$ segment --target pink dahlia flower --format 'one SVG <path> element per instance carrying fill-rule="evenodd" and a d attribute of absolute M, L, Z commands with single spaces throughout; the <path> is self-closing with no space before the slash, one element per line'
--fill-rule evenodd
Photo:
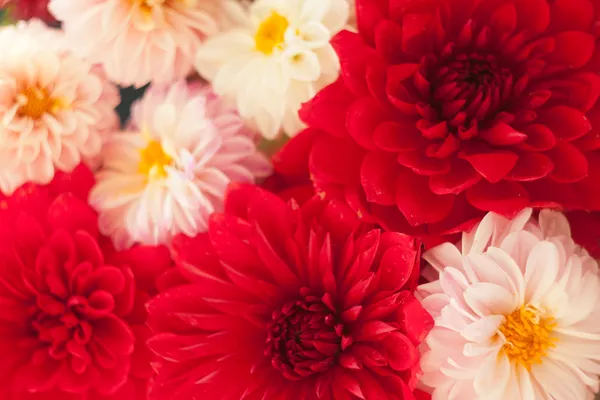
<path fill-rule="evenodd" d="M 422 256 L 439 272 L 439 280 L 421 286 L 418 291 L 423 297 L 422 305 L 435 318 L 435 326 L 427 338 L 422 360 L 423 384 L 430 388 L 434 399 L 461 400 L 575 400 L 592 400 L 599 389 L 598 376 L 600 372 L 600 276 L 597 262 L 572 239 L 569 223 L 564 215 L 556 211 L 542 210 L 537 218 L 531 218 L 531 209 L 525 209 L 512 220 L 490 213 L 469 233 L 464 234 L 458 246 L 446 243 L 432 249 Z"/>
<path fill-rule="evenodd" d="M 157 244 L 168 243 L 174 234 L 181 233 L 192 236 L 207 230 L 208 215 L 222 209 L 224 192 L 230 182 L 254 182 L 255 178 L 268 176 L 271 170 L 268 160 L 257 150 L 252 132 L 245 128 L 235 110 L 226 107 L 210 89 L 197 84 L 189 85 L 182 81 L 168 87 L 153 86 L 134 107 L 129 132 L 118 132 L 110 137 L 103 149 L 103 166 L 97 176 L 97 184 L 92 191 L 90 200 L 100 213 L 100 228 L 103 233 L 112 237 L 118 248 L 128 247 L 134 243 Z"/>
<path fill-rule="evenodd" d="M 46 184 L 52 180 L 56 170 L 69 172 L 81 162 L 94 158 L 101 150 L 101 137 L 104 131 L 117 123 L 117 116 L 114 110 L 119 101 L 117 89 L 106 80 L 100 71 L 72 54 L 66 49 L 62 33 L 47 27 L 37 19 L 0 29 L 0 48 L 2 52 L 0 59 L 0 191 L 9 194 L 25 182 L 29 181 L 40 184 Z"/>
<path fill-rule="evenodd" d="M 50 0 L 49 9 L 61 23 L 73 48 L 92 62 L 102 64 L 111 79 L 124 86 L 132 85 L 139 87 L 151 81 L 155 83 L 168 83 L 184 77 L 190 73 L 196 52 L 205 37 L 216 32 L 217 26 L 216 18 L 219 8 L 217 0 Z"/>

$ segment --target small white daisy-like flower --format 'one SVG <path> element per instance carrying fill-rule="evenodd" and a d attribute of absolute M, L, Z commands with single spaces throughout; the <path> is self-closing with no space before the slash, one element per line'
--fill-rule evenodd
<path fill-rule="evenodd" d="M 591 400 L 599 389 L 598 376 L 600 372 L 600 280 L 598 264 L 589 254 L 572 240 L 569 224 L 565 216 L 557 211 L 542 210 L 538 219 L 531 218 L 532 209 L 525 209 L 511 221 L 490 212 L 470 233 L 465 233 L 457 247 L 447 242 L 430 250 L 422 256 L 439 274 L 439 279 L 418 288 L 424 308 L 435 318 L 435 326 L 428 337 L 422 358 L 423 377 L 422 382 L 432 392 L 434 400 Z"/>
<path fill-rule="evenodd" d="M 114 109 L 120 101 L 117 88 L 107 81 L 102 71 L 77 57 L 67 50 L 62 32 L 49 28 L 36 19 L 0 29 L 0 48 L 2 52 L 0 59 L 0 191 L 8 195 L 24 183 L 29 181 L 40 184 L 50 183 L 57 169 L 68 173 L 82 161 L 92 161 L 100 153 L 103 134 L 119 123 Z"/>
<path fill-rule="evenodd" d="M 230 28 L 211 37 L 201 46 L 196 59 L 196 66 L 200 74 L 211 81 L 216 92 L 236 105 L 242 117 L 251 122 L 268 139 L 274 138 L 282 128 L 290 136 L 298 132 L 303 126 L 298 117 L 298 111 L 302 103 L 312 98 L 319 89 L 337 78 L 339 71 L 339 62 L 329 40 L 343 28 L 348 18 L 349 8 L 347 0 L 258 0 L 248 7 L 244 7 L 234 1 L 226 0 L 224 6 L 232 20 L 238 22 Z"/>
<path fill-rule="evenodd" d="M 101 232 L 111 237 L 118 248 L 126 248 L 135 243 L 150 244 L 166 244 L 176 234 L 181 233 L 192 236 L 207 229 L 208 218 L 211 213 L 221 210 L 226 189 L 230 182 L 252 182 L 258 177 L 266 177 L 270 172 L 269 162 L 256 148 L 253 133 L 244 127 L 237 113 L 224 105 L 208 87 L 178 82 L 169 87 L 155 86 L 150 88 L 139 102 L 134 104 L 129 131 L 114 133 L 103 148 L 103 166 L 96 176 L 97 182 L 90 195 L 90 202 L 100 212 L 99 223 Z"/>

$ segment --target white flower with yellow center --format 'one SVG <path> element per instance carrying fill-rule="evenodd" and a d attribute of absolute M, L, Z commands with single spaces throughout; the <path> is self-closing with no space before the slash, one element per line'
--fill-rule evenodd
<path fill-rule="evenodd" d="M 257 151 L 252 133 L 244 127 L 237 113 L 227 107 L 208 89 L 197 85 L 189 86 L 184 82 L 179 82 L 170 87 L 151 87 L 140 101 L 134 105 L 130 132 L 115 133 L 103 148 L 103 165 L 96 177 L 97 183 L 90 193 L 90 203 L 100 212 L 99 225 L 102 233 L 111 237 L 118 248 L 127 248 L 135 243 L 150 244 L 167 244 L 173 236 L 179 233 L 192 236 L 207 229 L 209 214 L 221 210 L 226 189 L 230 182 L 251 182 L 270 173 L 270 167 L 266 158 Z"/>
<path fill-rule="evenodd" d="M 428 337 L 422 358 L 423 383 L 433 395 L 433 400 L 590 400 L 599 389 L 598 376 L 600 372 L 600 281 L 598 264 L 587 252 L 572 241 L 568 221 L 560 212 L 541 210 L 538 220 L 531 218 L 531 209 L 526 209 L 511 221 L 490 212 L 470 233 L 465 233 L 458 247 L 447 242 L 424 253 L 424 259 L 439 272 L 439 280 L 420 286 L 418 292 L 423 297 L 422 304 L 435 319 L 435 326 Z"/>
<path fill-rule="evenodd" d="M 62 31 L 50 28 L 37 19 L 0 28 L 0 191 L 8 196 L 24 183 L 48 184 L 53 178 L 56 171 L 70 172 L 82 162 L 90 162 L 99 155 L 104 134 L 118 124 L 118 118 L 114 108 L 120 103 L 117 88 L 107 80 L 103 72 L 68 51 Z"/>
<path fill-rule="evenodd" d="M 230 28 L 208 39 L 200 48 L 197 55 L 196 66 L 200 74 L 211 81 L 215 91 L 236 105 L 242 117 L 254 124 L 266 138 L 273 139 L 283 128 L 288 135 L 293 135 L 303 126 L 297 114 L 302 103 L 310 100 L 320 88 L 336 79 L 339 72 L 339 62 L 329 40 L 343 28 L 347 20 L 349 9 L 347 0 L 258 0 L 246 8 L 233 1 L 227 0 L 224 6 L 234 24 Z"/>

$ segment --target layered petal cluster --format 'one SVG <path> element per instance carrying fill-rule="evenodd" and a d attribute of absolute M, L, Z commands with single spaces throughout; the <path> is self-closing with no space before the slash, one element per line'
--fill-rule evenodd
<path fill-rule="evenodd" d="M 531 218 L 532 209 L 524 209 L 512 221 L 491 212 L 469 233 L 465 233 L 459 245 L 445 243 L 426 252 L 423 257 L 439 274 L 439 279 L 419 287 L 423 305 L 435 318 L 435 326 L 425 341 L 422 363 L 424 374 L 421 382 L 433 392 L 433 399 L 464 400 L 488 399 L 549 400 L 593 399 L 600 388 L 598 381 L 600 370 L 600 276 L 597 262 L 572 239 L 568 219 L 558 211 L 542 210 L 537 218 Z"/>
<path fill-rule="evenodd" d="M 525 206 L 599 209 L 600 203 L 597 181 L 600 173 L 598 130 L 600 126 L 600 78 L 598 74 L 600 55 L 597 44 L 600 3 L 590 0 L 422 0 L 356 0 L 359 34 L 343 32 L 333 42 L 342 66 L 341 79 L 318 94 L 301 110 L 301 116 L 312 129 L 302 132 L 300 151 L 306 151 L 305 142 L 313 141 L 308 153 L 310 171 L 318 190 L 344 199 L 356 210 L 389 229 L 419 234 L 451 232 L 469 228 L 489 210 L 511 217 Z M 293 140 L 288 146 L 293 149 L 297 142 Z"/>
<path fill-rule="evenodd" d="M 298 116 L 299 107 L 314 96 L 323 86 L 334 81 L 339 73 L 339 61 L 329 42 L 333 35 L 344 28 L 348 15 L 348 0 L 258 0 L 246 7 L 233 0 L 225 0 L 224 5 L 235 24 L 208 39 L 200 49 L 197 56 L 196 68 L 203 77 L 210 80 L 217 93 L 235 104 L 242 117 L 255 126 L 267 139 L 272 139 L 279 134 L 281 129 L 291 136 L 297 133 L 303 126 Z"/>
<path fill-rule="evenodd" d="M 49 6 L 50 11 L 61 22 L 72 49 L 91 62 L 101 64 L 111 79 L 124 86 L 132 86 L 140 87 L 151 81 L 156 84 L 161 83 L 168 83 L 185 77 L 191 72 L 194 56 L 204 38 L 216 32 L 218 28 L 217 20 L 220 10 L 220 2 L 216 0 L 109 0 L 105 1 L 89 0 L 51 0 Z"/>
<path fill-rule="evenodd" d="M 67 50 L 63 35 L 60 31 L 48 28 L 37 19 L 0 29 L 0 46 L 2 53 L 0 60 L 0 191 L 8 195 L 24 183 L 29 181 L 39 184 L 49 184 L 57 170 L 70 172 L 82 161 L 90 161 L 100 153 L 104 133 L 119 122 L 114 109 L 119 102 L 118 92 L 115 86 L 109 83 L 99 69 L 80 59 Z"/>
<path fill-rule="evenodd" d="M 414 399 L 413 391 L 420 373 L 418 347 L 434 322 L 411 293 L 419 276 L 419 251 L 413 239 L 399 233 L 384 233 L 361 224 L 354 213 L 344 204 L 314 198 L 301 206 L 292 201 L 285 203 L 278 197 L 250 185 L 235 185 L 228 194 L 224 213 L 212 216 L 208 232 L 192 238 L 178 236 L 173 243 L 175 261 L 184 281 L 159 294 L 148 305 L 150 326 L 155 334 L 147 344 L 163 359 L 151 398 L 160 400 L 191 398 L 211 400 L 230 399 L 300 399 L 349 400 Z"/>
<path fill-rule="evenodd" d="M 0 372 L 3 383 L 0 387 L 0 398 L 8 400 L 146 400 L 148 391 L 148 384 L 153 372 L 150 366 L 153 356 L 143 344 L 150 333 L 145 326 L 146 314 L 143 304 L 155 291 L 155 279 L 172 264 L 169 253 L 165 248 L 138 247 L 126 252 L 116 252 L 108 240 L 98 234 L 96 213 L 86 203 L 87 193 L 94 182 L 92 173 L 84 167 L 78 167 L 70 175 L 59 173 L 48 186 L 24 185 L 11 196 L 0 196 L 0 350 Z"/>
<path fill-rule="evenodd" d="M 179 81 L 170 86 L 152 86 L 134 106 L 128 132 L 117 132 L 110 136 L 102 151 L 102 168 L 97 175 L 97 184 L 92 191 L 90 201 L 100 213 L 100 231 L 111 236 L 118 248 L 126 248 L 137 242 L 145 244 L 167 244 L 175 234 L 182 233 L 191 236 L 207 230 L 208 218 L 211 213 L 222 210 L 224 194 L 229 182 L 251 182 L 270 173 L 270 163 L 256 148 L 253 132 L 245 128 L 236 111 L 228 107 L 208 87 Z"/>

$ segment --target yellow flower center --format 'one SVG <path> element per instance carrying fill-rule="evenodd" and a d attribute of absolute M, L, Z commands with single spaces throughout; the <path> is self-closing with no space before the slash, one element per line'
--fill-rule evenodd
<path fill-rule="evenodd" d="M 275 48 L 281 45 L 284 41 L 285 32 L 290 24 L 286 18 L 275 11 L 273 11 L 271 15 L 262 22 L 259 27 L 255 36 L 256 48 L 259 51 L 267 55 L 272 54 Z"/>
<path fill-rule="evenodd" d="M 46 89 L 34 86 L 28 87 L 21 91 L 19 96 L 17 97 L 17 101 L 21 104 L 18 110 L 18 114 L 23 117 L 29 117 L 35 120 L 39 119 L 46 113 L 55 113 L 56 111 L 64 106 L 63 101 L 51 97 Z"/>
<path fill-rule="evenodd" d="M 530 306 L 523 306 L 506 317 L 506 319 L 498 330 L 505 336 L 506 342 L 501 350 L 509 359 L 512 362 L 520 364 L 528 369 L 533 365 L 542 363 L 543 358 L 548 354 L 549 349 L 555 347 L 558 339 L 552 336 L 552 332 L 556 325 L 553 318 L 549 317 L 541 317 L 539 310 Z"/>
<path fill-rule="evenodd" d="M 146 147 L 140 150 L 140 160 L 138 166 L 138 171 L 141 173 L 150 177 L 159 178 L 164 178 L 167 176 L 166 167 L 172 164 L 173 160 L 168 154 L 166 154 L 160 142 L 156 140 L 150 140 Z"/>

